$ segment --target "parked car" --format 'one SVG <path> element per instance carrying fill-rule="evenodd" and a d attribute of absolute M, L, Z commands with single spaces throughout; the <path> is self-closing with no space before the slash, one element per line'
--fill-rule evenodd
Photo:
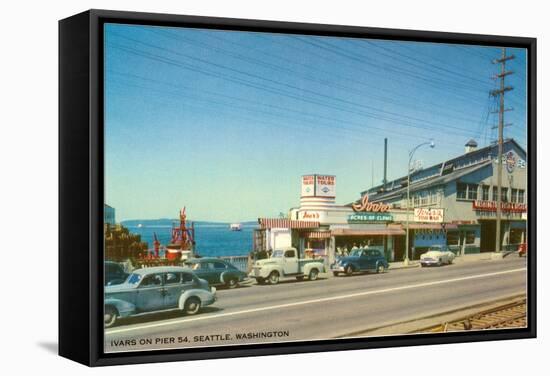
<path fill-rule="evenodd" d="M 311 281 L 317 280 L 319 273 L 325 272 L 324 261 L 317 259 L 299 259 L 297 249 L 290 247 L 288 248 L 274 250 L 270 258 L 256 261 L 253 266 L 249 277 L 256 279 L 258 284 L 262 284 L 267 281 L 271 284 L 277 284 L 281 278 L 295 278 L 302 281 L 306 276 Z"/>
<path fill-rule="evenodd" d="M 341 257 L 341 258 L 331 265 L 331 270 L 334 276 L 338 276 L 339 274 L 343 273 L 349 276 L 357 272 L 364 272 L 373 271 L 379 273 L 385 272 L 390 267 L 385 257 L 382 249 L 374 247 L 370 247 L 368 248 L 361 248 L 352 250 L 348 256 Z"/>
<path fill-rule="evenodd" d="M 115 262 L 111 261 L 105 261 L 104 267 L 105 273 L 104 278 L 104 282 L 105 286 L 120 284 L 124 282 L 127 278 L 129 274 L 124 271 L 123 267 L 119 264 Z"/>
<path fill-rule="evenodd" d="M 236 267 L 230 263 L 224 260 L 216 258 L 195 258 L 186 260 L 185 265 L 192 269 L 195 275 L 207 281 L 211 285 L 222 285 L 230 288 L 234 288 L 238 286 L 240 282 L 244 281 L 247 277 L 246 273 L 241 271 Z"/>
<path fill-rule="evenodd" d="M 521 243 L 518 247 L 518 256 L 520 257 L 527 256 L 527 243 Z"/>
<path fill-rule="evenodd" d="M 189 315 L 197 314 L 202 307 L 212 304 L 216 301 L 216 287 L 210 287 L 207 281 L 196 277 L 188 268 L 169 266 L 138 269 L 131 273 L 124 283 L 117 285 L 105 287 L 104 306 L 104 327 L 111 327 L 121 318 L 161 311 L 174 310 L 179 310 Z"/>
<path fill-rule="evenodd" d="M 434 265 L 440 266 L 443 264 L 452 264 L 455 257 L 455 254 L 446 246 L 431 246 L 426 253 L 420 255 L 420 263 L 422 267 Z"/>

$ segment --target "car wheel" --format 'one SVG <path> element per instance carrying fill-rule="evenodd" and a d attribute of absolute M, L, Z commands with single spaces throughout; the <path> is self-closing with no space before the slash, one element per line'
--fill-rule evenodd
<path fill-rule="evenodd" d="M 116 309 L 113 307 L 109 306 L 105 308 L 104 317 L 104 327 L 107 328 L 114 326 L 117 320 L 118 313 Z"/>
<path fill-rule="evenodd" d="M 310 281 L 315 281 L 318 277 L 319 272 L 318 271 L 317 269 L 312 269 L 310 272 L 308 277 Z"/>
<path fill-rule="evenodd" d="M 339 272 L 335 272 L 337 271 L 333 272 L 333 276 L 337 277 L 339 274 Z"/>
<path fill-rule="evenodd" d="M 191 297 L 186 300 L 184 309 L 186 314 L 191 315 L 198 313 L 201 307 L 201 302 L 199 298 L 195 297 Z"/>
<path fill-rule="evenodd" d="M 226 287 L 230 289 L 236 288 L 238 285 L 238 280 L 235 278 L 230 278 L 226 283 Z"/>
<path fill-rule="evenodd" d="M 353 273 L 353 269 L 351 265 L 347 265 L 349 266 L 346 266 L 345 271 L 346 275 L 351 276 Z"/>
<path fill-rule="evenodd" d="M 269 276 L 269 282 L 274 285 L 278 283 L 279 281 L 279 273 L 277 271 L 273 271 Z"/>
<path fill-rule="evenodd" d="M 380 274 L 385 272 L 385 268 L 383 264 L 379 264 L 377 268 L 377 273 Z"/>

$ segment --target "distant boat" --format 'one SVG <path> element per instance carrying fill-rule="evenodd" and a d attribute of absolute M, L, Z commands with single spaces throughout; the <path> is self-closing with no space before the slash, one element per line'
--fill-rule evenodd
<path fill-rule="evenodd" d="M 142 228 L 143 226 L 144 225 L 140 223 L 137 225 L 138 228 Z"/>
<path fill-rule="evenodd" d="M 242 225 L 239 223 L 234 223 L 230 224 L 230 230 L 233 231 L 241 231 L 242 229 Z"/>

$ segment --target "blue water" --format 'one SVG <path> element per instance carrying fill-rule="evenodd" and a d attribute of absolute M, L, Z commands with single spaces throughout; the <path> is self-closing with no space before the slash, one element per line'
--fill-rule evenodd
<path fill-rule="evenodd" d="M 202 256 L 243 256 L 252 251 L 253 243 L 253 230 L 258 225 L 243 225 L 242 231 L 231 231 L 228 224 L 195 224 L 195 230 L 196 252 Z M 127 226 L 130 232 L 141 235 L 143 241 L 148 243 L 150 249 L 153 249 L 154 232 L 159 240 L 163 246 L 169 244 L 171 239 L 171 226 L 161 225 L 144 225 L 143 227 L 131 226 Z"/>

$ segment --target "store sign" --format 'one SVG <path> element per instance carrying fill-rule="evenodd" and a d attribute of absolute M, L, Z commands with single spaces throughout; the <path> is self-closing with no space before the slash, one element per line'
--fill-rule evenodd
<path fill-rule="evenodd" d="M 414 208 L 414 221 L 417 222 L 442 223 L 443 222 L 444 216 L 444 208 Z"/>
<path fill-rule="evenodd" d="M 506 155 L 505 161 L 506 167 L 506 171 L 507 169 L 508 173 L 512 173 L 514 170 L 516 166 L 516 157 L 514 153 L 510 151 Z"/>
<path fill-rule="evenodd" d="M 306 175 L 302 176 L 302 180 L 301 197 L 328 197 L 332 198 L 336 196 L 335 187 L 335 183 L 336 177 L 332 175 L 320 175 L 315 174 L 311 175 Z"/>
<path fill-rule="evenodd" d="M 348 223 L 358 223 L 379 222 L 389 222 L 393 221 L 393 215 L 386 213 L 357 213 L 348 216 Z"/>
<path fill-rule="evenodd" d="M 315 196 L 320 197 L 335 197 L 336 194 L 335 189 L 335 176 L 329 175 L 315 175 Z"/>
<path fill-rule="evenodd" d="M 381 202 L 373 203 L 369 202 L 369 198 L 368 195 L 364 195 L 359 203 L 355 203 L 351 206 L 355 212 L 388 212 L 390 207 L 389 205 Z"/>
<path fill-rule="evenodd" d="M 501 211 L 505 212 L 509 212 L 522 213 L 527 211 L 527 204 L 521 203 L 501 202 Z M 473 201 L 473 209 L 477 211 L 495 211 L 496 213 L 497 207 L 497 202 L 491 201 L 475 200 L 477 201 Z"/>
<path fill-rule="evenodd" d="M 320 214 L 319 212 L 305 211 L 300 213 L 300 218 L 304 220 L 314 220 L 319 219 L 321 215 Z"/>
<path fill-rule="evenodd" d="M 519 157 L 515 152 L 511 151 L 510 151 L 505 154 L 502 155 L 502 162 L 506 167 L 508 173 L 512 173 L 516 168 L 523 169 L 527 168 L 526 167 L 526 161 L 520 158 Z M 494 160 L 497 161 L 497 159 Z"/>
<path fill-rule="evenodd" d="M 315 176 L 313 175 L 305 175 L 307 176 L 302 176 L 301 195 L 303 197 L 311 197 L 315 196 Z"/>

